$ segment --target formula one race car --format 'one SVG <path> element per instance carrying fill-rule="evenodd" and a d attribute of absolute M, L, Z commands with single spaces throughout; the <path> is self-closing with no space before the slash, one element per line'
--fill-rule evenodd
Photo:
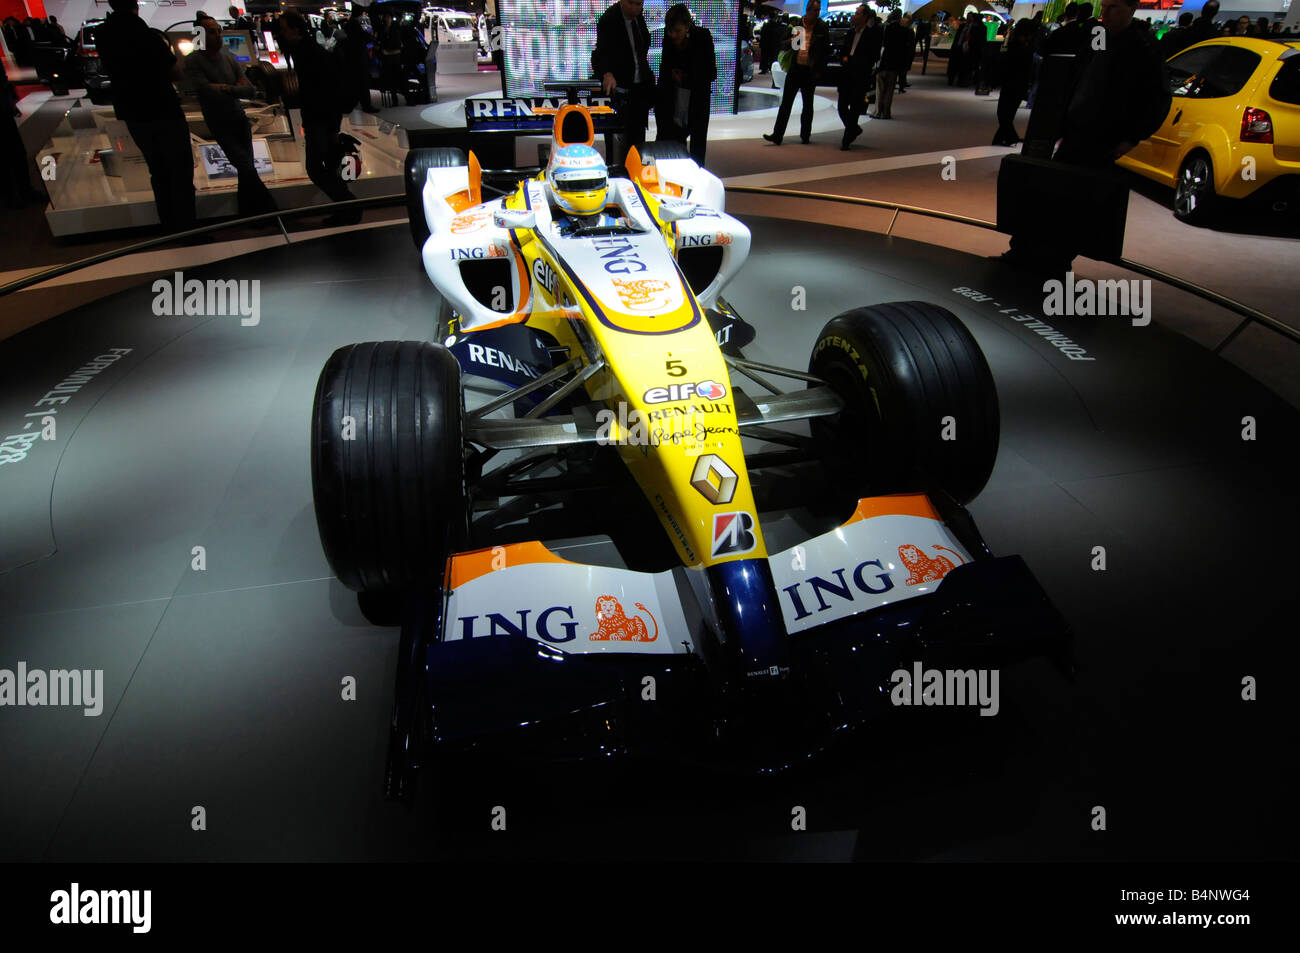
<path fill-rule="evenodd" d="M 434 341 L 354 344 L 334 352 L 319 378 L 312 423 L 312 471 L 318 527 L 330 565 L 375 620 L 403 623 L 388 783 L 390 795 L 405 793 L 417 767 L 440 752 L 578 759 L 653 752 L 771 772 L 799 763 L 888 707 L 890 673 L 919 661 L 994 664 L 1017 656 L 1060 653 L 1065 626 L 1019 557 L 993 557 L 963 506 L 986 484 L 997 452 L 999 413 L 992 375 L 972 335 L 949 311 L 917 301 L 856 309 L 828 321 L 804 370 L 755 363 L 740 352 L 753 332 L 720 296 L 750 251 L 750 230 L 723 211 L 724 186 L 674 144 L 632 149 L 614 177 L 592 144 L 601 106 L 572 103 L 531 109 L 553 119 L 553 140 L 545 168 L 491 173 L 455 149 L 413 150 L 407 160 L 411 225 L 425 270 L 444 300 Z M 777 552 L 764 513 L 799 503 L 806 516 Z M 507 180 L 499 198 L 486 199 L 493 178 Z M 510 389 L 484 398 L 484 378 Z"/>

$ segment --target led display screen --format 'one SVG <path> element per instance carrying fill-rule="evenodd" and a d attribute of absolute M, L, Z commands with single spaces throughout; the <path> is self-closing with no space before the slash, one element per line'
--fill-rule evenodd
<path fill-rule="evenodd" d="M 499 36 L 504 55 L 506 96 L 542 96 L 544 83 L 591 79 L 591 55 L 595 44 L 597 20 L 610 5 L 610 0 L 497 0 L 501 29 Z M 711 109 L 712 113 L 731 113 L 734 107 L 738 32 L 738 0 L 696 0 L 688 4 L 696 23 L 709 29 L 714 39 L 718 76 L 712 88 Z M 660 0 L 645 0 L 643 13 L 651 35 L 649 63 L 657 78 L 664 39 L 664 16 L 671 3 Z"/>

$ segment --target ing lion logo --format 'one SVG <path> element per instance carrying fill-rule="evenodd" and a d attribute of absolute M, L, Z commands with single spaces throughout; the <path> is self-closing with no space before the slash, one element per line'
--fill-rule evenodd
<path fill-rule="evenodd" d="M 485 227 L 491 215 L 491 209 L 481 209 L 455 217 L 450 224 L 450 230 L 452 234 L 465 234 L 475 232 Z"/>
<path fill-rule="evenodd" d="M 659 279 L 640 279 L 630 280 L 612 279 L 615 290 L 624 306 L 635 311 L 652 311 L 666 306 L 667 294 L 670 288 L 669 282 Z"/>
<path fill-rule="evenodd" d="M 611 595 L 603 595 L 596 600 L 597 619 L 598 623 L 597 632 L 590 634 L 589 639 L 593 641 L 626 641 L 649 642 L 656 640 L 658 635 L 657 621 L 642 603 L 635 603 L 635 608 L 649 618 L 654 627 L 654 633 L 650 634 L 644 620 L 638 616 L 629 618 L 624 612 L 620 602 Z"/>
<path fill-rule="evenodd" d="M 899 557 L 910 573 L 905 584 L 911 586 L 925 582 L 938 581 L 955 568 L 954 563 L 943 555 L 928 557 L 921 548 L 910 544 L 906 544 L 898 548 Z M 947 547 L 934 545 L 935 550 L 945 550 L 957 558 L 957 564 L 963 564 L 965 559 Z"/>
<path fill-rule="evenodd" d="M 714 244 L 719 246 L 726 245 L 730 245 L 732 242 L 732 238 L 730 234 L 723 232 L 716 232 L 715 237 Z"/>

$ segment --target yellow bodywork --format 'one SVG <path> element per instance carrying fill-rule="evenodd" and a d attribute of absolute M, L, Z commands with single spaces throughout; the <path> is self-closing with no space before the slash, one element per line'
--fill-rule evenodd
<path fill-rule="evenodd" d="M 664 313 L 642 314 L 612 306 L 608 295 L 598 302 L 529 229 L 514 229 L 509 233 L 526 281 L 514 314 L 494 326 L 517 321 L 553 337 L 573 357 L 580 357 L 584 368 L 602 358 L 605 366 L 583 384 L 590 397 L 608 408 L 605 439 L 616 447 L 686 566 L 767 557 L 743 453 L 730 374 L 708 320 L 688 283 L 678 275 L 684 291 L 681 307 Z M 676 258 L 673 224 L 660 221 L 660 202 L 680 191 L 665 185 L 661 195 L 652 165 L 643 169 L 634 149 L 626 167 L 642 189 L 648 214 L 659 227 L 667 251 Z M 749 514 L 739 522 L 743 550 L 713 557 L 716 515 Z M 679 389 L 704 381 L 726 389 L 722 396 L 682 396 Z M 641 281 L 616 282 L 625 301 L 635 305 Z M 525 209 L 526 182 L 506 202 L 506 208 Z M 548 280 L 534 280 L 540 259 Z"/>

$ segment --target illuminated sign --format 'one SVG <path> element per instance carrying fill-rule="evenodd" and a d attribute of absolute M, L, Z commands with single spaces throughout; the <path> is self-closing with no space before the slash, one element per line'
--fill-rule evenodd
<path fill-rule="evenodd" d="M 543 83 L 591 80 L 591 54 L 595 45 L 597 20 L 611 4 L 608 0 L 498 0 L 501 29 L 499 36 L 505 63 L 505 93 L 507 97 L 531 97 L 544 95 Z M 734 107 L 738 35 L 738 5 L 736 0 L 694 0 L 689 6 L 697 24 L 707 28 L 713 35 L 718 76 L 712 87 L 711 113 L 731 113 Z M 664 15 L 671 3 L 661 0 L 645 0 L 643 12 L 651 37 L 648 59 L 653 73 L 658 76 L 664 38 Z"/>

